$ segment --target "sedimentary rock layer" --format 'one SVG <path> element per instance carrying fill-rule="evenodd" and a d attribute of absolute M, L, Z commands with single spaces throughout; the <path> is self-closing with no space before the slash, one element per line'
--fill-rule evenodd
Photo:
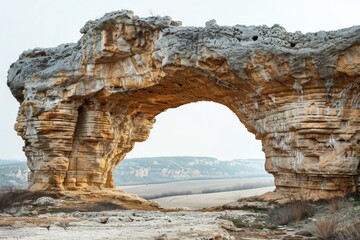
<path fill-rule="evenodd" d="M 225 105 L 235 113 L 248 130 L 261 140 L 266 159 L 266 170 L 274 175 L 278 192 L 300 192 L 309 199 L 315 196 L 329 197 L 357 191 L 359 186 L 360 132 L 360 26 L 334 31 L 302 34 L 301 32 L 290 33 L 280 26 L 218 26 L 214 20 L 207 22 L 205 27 L 185 27 L 168 17 L 139 18 L 130 11 L 120 11 L 107 14 L 99 19 L 87 22 L 81 30 L 82 36 L 78 42 L 47 49 L 36 49 L 24 52 L 16 63 L 11 65 L 8 76 L 8 85 L 20 105 L 15 131 L 25 140 L 24 149 L 31 173 L 29 178 L 31 189 L 66 189 L 114 187 L 112 176 L 113 169 L 133 147 L 134 143 L 146 140 L 157 115 L 166 109 L 197 101 L 212 101 Z"/>

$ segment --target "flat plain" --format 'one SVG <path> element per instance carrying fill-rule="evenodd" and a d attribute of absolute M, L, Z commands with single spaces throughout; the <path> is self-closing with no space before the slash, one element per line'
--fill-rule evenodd
<path fill-rule="evenodd" d="M 186 195 L 175 196 L 159 198 L 152 200 L 159 203 L 161 207 L 168 208 L 187 208 L 190 210 L 194 210 L 224 205 L 225 204 L 236 201 L 241 198 L 253 196 L 260 195 L 264 193 L 273 191 L 275 189 L 274 185 L 269 187 L 265 187 L 234 191 L 222 192 L 202 194 Z"/>
<path fill-rule="evenodd" d="M 135 194 L 147 199 L 150 199 L 157 202 L 164 208 L 176 208 L 183 207 L 191 209 L 197 209 L 218 206 L 238 200 L 239 198 L 257 195 L 274 190 L 273 178 L 269 177 L 264 177 L 260 178 L 223 179 L 197 180 L 182 181 L 157 184 L 150 184 L 126 186 L 118 186 L 125 192 Z"/>

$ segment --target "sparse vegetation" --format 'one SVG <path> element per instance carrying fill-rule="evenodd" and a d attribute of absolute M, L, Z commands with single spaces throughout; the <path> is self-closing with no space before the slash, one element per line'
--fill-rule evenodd
<path fill-rule="evenodd" d="M 120 210 L 124 210 L 125 208 L 119 205 L 109 201 L 101 201 L 99 202 L 88 202 L 85 206 L 84 204 L 81 208 L 74 206 L 76 207 L 64 206 L 58 207 L 46 210 L 48 211 L 46 212 L 60 212 L 69 213 L 77 211 L 82 212 L 99 212 L 103 211 Z"/>
<path fill-rule="evenodd" d="M 360 200 L 355 200 L 353 203 L 354 208 L 355 207 L 360 206 Z"/>
<path fill-rule="evenodd" d="M 18 209 L 23 206 L 26 207 L 30 206 L 30 209 L 33 209 L 35 201 L 42 197 L 50 197 L 54 199 L 60 199 L 61 196 L 60 193 L 43 191 L 33 191 L 22 189 L 10 189 L 6 190 L 2 189 L 4 190 L 0 190 L 0 213 L 6 209 L 14 207 Z M 61 204 L 54 206 L 49 207 L 45 206 L 37 206 L 36 210 L 39 213 L 51 213 L 62 212 L 69 213 L 77 211 L 86 212 L 95 212 L 115 210 L 120 210 L 124 209 L 121 205 L 114 203 L 110 201 L 90 201 L 85 204 L 73 204 L 70 202 L 79 202 L 79 200 L 65 197 L 67 201 L 71 201 L 66 204 Z M 26 216 L 32 216 L 32 211 L 26 211 L 21 215 Z"/>
<path fill-rule="evenodd" d="M 334 213 L 340 210 L 342 202 L 343 202 L 343 199 L 341 198 L 334 198 L 330 200 L 329 203 L 331 211 Z"/>
<path fill-rule="evenodd" d="M 328 240 L 335 239 L 336 237 L 336 227 L 338 223 L 338 220 L 334 218 L 325 217 L 327 218 L 323 218 L 316 221 L 314 227 L 314 235 L 319 239 L 324 240 Z"/>
<path fill-rule="evenodd" d="M 222 219 L 228 220 L 232 222 L 237 228 L 247 228 L 256 229 L 263 230 L 261 229 L 277 230 L 279 226 L 269 223 L 266 222 L 264 216 L 260 217 L 261 216 L 257 216 L 256 221 L 252 221 L 248 218 L 243 216 L 242 217 L 240 216 L 239 218 L 223 217 Z"/>
<path fill-rule="evenodd" d="M 338 227 L 336 235 L 338 240 L 359 240 L 360 238 L 360 221 L 356 222 L 349 222 L 345 223 Z"/>
<path fill-rule="evenodd" d="M 277 224 L 284 225 L 294 222 L 297 222 L 314 215 L 315 211 L 312 205 L 305 201 L 292 201 L 290 202 L 270 211 L 269 214 L 271 221 Z"/>
<path fill-rule="evenodd" d="M 314 229 L 314 235 L 318 238 L 322 240 L 359 240 L 360 238 L 360 221 L 354 222 L 353 221 L 343 222 L 339 219 L 330 217 L 326 217 L 326 218 L 319 219 L 315 224 Z"/>
<path fill-rule="evenodd" d="M 351 201 L 353 206 L 355 207 L 360 206 L 360 192 L 356 192 L 358 193 L 351 193 L 346 196 L 347 199 L 351 199 L 349 200 Z"/>
<path fill-rule="evenodd" d="M 234 225 L 238 228 L 248 227 L 246 226 L 248 225 L 244 223 L 243 220 L 239 219 L 226 219 L 232 221 Z"/>
<path fill-rule="evenodd" d="M 6 190 L 1 190 L 0 193 L 0 211 L 4 211 L 3 210 L 12 206 L 15 204 L 19 205 L 23 205 L 26 200 L 34 201 L 39 198 L 45 196 L 54 198 L 58 198 L 60 197 L 59 193 L 42 191 L 32 191 L 25 189 L 8 189 Z"/>
<path fill-rule="evenodd" d="M 125 209 L 121 206 L 117 204 L 107 201 L 101 201 L 103 202 L 98 202 L 92 206 L 87 209 L 86 211 L 95 212 L 105 211 L 116 210 L 121 210 Z"/>

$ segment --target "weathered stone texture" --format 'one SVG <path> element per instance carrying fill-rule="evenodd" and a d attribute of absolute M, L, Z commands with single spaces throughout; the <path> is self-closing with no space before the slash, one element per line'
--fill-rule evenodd
<path fill-rule="evenodd" d="M 139 18 L 129 11 L 121 11 L 107 14 L 98 20 L 88 22 L 80 31 L 84 34 L 77 43 L 63 45 L 49 49 L 36 49 L 24 52 L 9 70 L 8 84 L 13 94 L 21 104 L 15 129 L 25 142 L 24 148 L 30 170 L 30 184 L 33 189 L 53 188 L 58 189 L 94 188 L 113 187 L 112 170 L 133 147 L 134 143 L 146 140 L 157 115 L 166 109 L 197 101 L 213 101 L 229 107 L 244 125 L 261 140 L 266 158 L 266 170 L 274 175 L 278 192 L 301 192 L 306 198 L 328 197 L 359 190 L 360 132 L 360 26 L 335 31 L 303 34 L 299 32 L 289 33 L 281 26 L 246 26 L 238 25 L 231 27 L 218 26 L 214 20 L 208 22 L 205 27 L 184 27 L 167 17 Z"/>

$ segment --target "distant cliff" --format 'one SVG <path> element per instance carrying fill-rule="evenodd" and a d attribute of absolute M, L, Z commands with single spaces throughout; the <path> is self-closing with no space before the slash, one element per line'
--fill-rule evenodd
<path fill-rule="evenodd" d="M 114 171 L 114 180 L 116 185 L 146 184 L 184 180 L 203 179 L 226 178 L 259 177 L 270 176 L 264 169 L 264 160 L 256 159 L 240 159 L 229 161 L 219 161 L 217 158 L 203 157 L 174 156 L 176 157 L 158 157 L 138 158 L 126 159 L 119 164 Z M 0 160 L 0 188 L 13 187 L 27 187 L 27 176 L 28 170 L 26 162 L 5 160 Z"/>

